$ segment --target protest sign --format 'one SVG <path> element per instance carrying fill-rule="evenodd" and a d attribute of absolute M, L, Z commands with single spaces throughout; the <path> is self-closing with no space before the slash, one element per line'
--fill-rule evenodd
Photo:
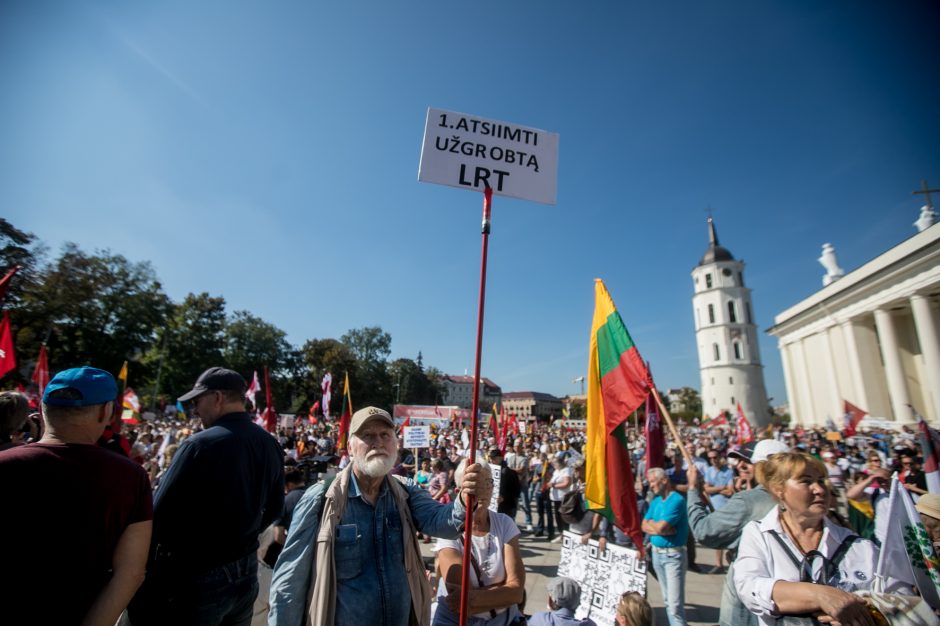
<path fill-rule="evenodd" d="M 494 194 L 519 198 L 552 205 L 556 204 L 556 182 L 559 134 L 542 130 L 429 107 L 427 117 L 419 170 L 419 181 L 440 184 L 482 192 L 488 185 Z"/>
<path fill-rule="evenodd" d="M 403 428 L 403 447 L 410 449 L 423 448 L 430 448 L 430 426 L 423 426 L 408 426 Z"/>
<path fill-rule="evenodd" d="M 579 619 L 589 617 L 600 626 L 614 626 L 616 609 L 621 595 L 628 591 L 635 591 L 646 597 L 647 564 L 637 551 L 608 542 L 606 551 L 600 551 L 596 540 L 592 539 L 586 544 L 581 545 L 581 536 L 566 530 L 563 535 L 558 575 L 572 578 L 582 586 L 581 601 L 575 615 Z"/>

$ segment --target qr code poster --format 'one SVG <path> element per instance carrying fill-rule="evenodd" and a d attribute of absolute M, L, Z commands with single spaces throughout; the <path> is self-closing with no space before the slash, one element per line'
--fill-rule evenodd
<path fill-rule="evenodd" d="M 634 550 L 608 543 L 606 551 L 600 551 L 596 540 L 592 539 L 586 544 L 581 544 L 581 535 L 567 531 L 563 534 L 558 576 L 570 577 L 582 586 L 581 601 L 575 616 L 580 619 L 589 617 L 600 626 L 615 626 L 616 607 L 622 594 L 628 591 L 635 591 L 646 597 L 647 571 L 646 561 Z"/>

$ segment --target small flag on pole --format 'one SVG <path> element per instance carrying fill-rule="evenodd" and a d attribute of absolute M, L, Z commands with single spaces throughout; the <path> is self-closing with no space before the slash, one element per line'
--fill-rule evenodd
<path fill-rule="evenodd" d="M 856 428 L 861 421 L 868 413 L 844 399 L 843 435 L 847 437 L 854 436 L 857 432 Z"/>
<path fill-rule="evenodd" d="M 256 398 L 257 394 L 260 390 L 260 384 L 256 370 L 254 370 L 252 380 L 246 391 L 245 397 L 248 402 L 250 402 L 252 408 L 255 409 L 257 408 Z"/>
<path fill-rule="evenodd" d="M 349 381 L 348 372 L 346 372 L 344 378 L 343 400 L 342 404 L 339 429 L 338 444 L 338 448 L 342 449 L 346 449 L 348 444 L 348 433 L 353 411 Z"/>
<path fill-rule="evenodd" d="M 40 347 L 39 356 L 31 379 L 37 388 L 38 397 L 41 398 L 44 392 L 45 387 L 49 381 L 49 371 L 46 347 L 44 343 Z"/>
<path fill-rule="evenodd" d="M 321 382 L 322 397 L 321 402 L 321 406 L 324 419 L 328 421 L 330 416 L 329 411 L 331 397 L 332 376 L 328 371 L 324 376 Z"/>
<path fill-rule="evenodd" d="M 743 411 L 740 403 L 737 403 L 737 442 L 739 446 L 754 440 L 754 435 L 753 430 Z"/>
<path fill-rule="evenodd" d="M 16 368 L 16 361 L 12 336 L 10 320 L 8 312 L 4 310 L 2 320 L 0 323 L 0 377 L 2 377 L 10 371 Z"/>

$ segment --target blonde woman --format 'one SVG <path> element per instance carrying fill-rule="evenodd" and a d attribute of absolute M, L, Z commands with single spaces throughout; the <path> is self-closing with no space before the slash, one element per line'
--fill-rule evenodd
<path fill-rule="evenodd" d="M 804 453 L 783 453 L 772 456 L 758 471 L 758 479 L 778 503 L 762 520 L 750 522 L 744 530 L 734 568 L 734 579 L 740 598 L 761 624 L 774 625 L 781 616 L 813 616 L 825 623 L 838 623 L 844 625 L 875 626 L 863 600 L 852 592 L 871 588 L 880 549 L 871 541 L 859 538 L 850 530 L 835 524 L 827 518 L 830 496 L 827 486 L 828 473 L 822 462 Z M 889 579 L 887 592 L 905 593 L 903 583 Z"/>

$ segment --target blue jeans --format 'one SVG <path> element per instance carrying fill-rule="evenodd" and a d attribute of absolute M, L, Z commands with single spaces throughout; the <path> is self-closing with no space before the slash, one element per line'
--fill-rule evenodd
<path fill-rule="evenodd" d="M 201 574 L 191 575 L 178 571 L 156 568 L 148 572 L 148 578 L 134 598 L 129 608 L 129 616 L 134 626 L 163 625 L 172 624 L 176 626 L 250 626 L 254 601 L 258 593 L 257 555 L 253 552 L 245 557 Z"/>
<path fill-rule="evenodd" d="M 660 552 L 653 546 L 652 551 L 652 564 L 660 585 L 668 619 L 670 626 L 686 626 L 684 607 L 685 578 L 687 566 L 687 558 L 685 546 L 674 551 Z"/>
<path fill-rule="evenodd" d="M 519 498 L 525 518 L 525 522 L 527 526 L 532 526 L 532 516 L 531 499 L 530 486 L 528 482 L 523 483 Z"/>

